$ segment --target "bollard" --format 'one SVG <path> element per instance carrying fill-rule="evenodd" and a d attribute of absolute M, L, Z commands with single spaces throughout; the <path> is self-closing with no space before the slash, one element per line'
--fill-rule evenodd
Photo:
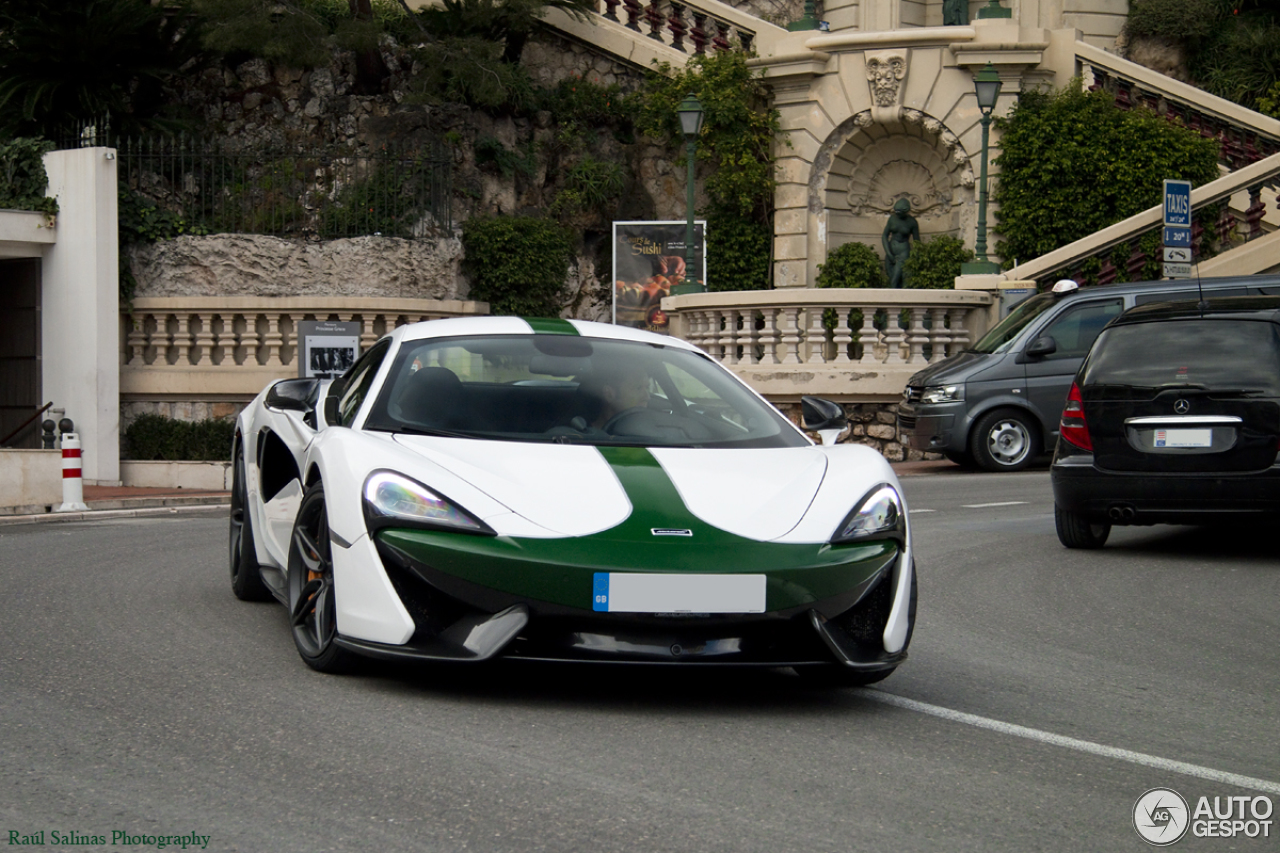
<path fill-rule="evenodd" d="M 60 512 L 85 511 L 89 509 L 83 499 L 83 483 L 81 461 L 81 447 L 78 434 L 66 431 L 62 436 L 63 502 L 55 511 Z"/>
<path fill-rule="evenodd" d="M 41 424 L 42 432 L 41 440 L 42 444 L 42 449 L 48 450 L 56 448 L 56 438 L 55 434 L 56 424 L 52 419 L 47 419 Z"/>

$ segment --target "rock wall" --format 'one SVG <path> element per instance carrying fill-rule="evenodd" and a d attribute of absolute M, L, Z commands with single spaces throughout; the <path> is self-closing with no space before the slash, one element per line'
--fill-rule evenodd
<path fill-rule="evenodd" d="M 362 237 L 314 243 L 257 235 L 232 234 L 195 237 L 191 236 L 132 246 L 128 258 L 138 284 L 135 297 L 185 296 L 303 296 L 308 295 L 467 299 L 468 285 L 460 270 L 462 247 L 459 237 L 417 240 L 382 237 Z"/>
<path fill-rule="evenodd" d="M 857 403 L 844 403 L 843 407 L 850 424 L 850 430 L 840 439 L 839 443 L 853 443 L 869 446 L 877 450 L 891 462 L 931 460 L 943 459 L 941 454 L 924 452 L 908 448 L 900 441 L 897 430 L 897 404 Z M 776 403 L 779 410 L 797 425 L 802 424 L 800 403 Z M 817 434 L 811 434 L 811 438 L 818 442 Z"/>

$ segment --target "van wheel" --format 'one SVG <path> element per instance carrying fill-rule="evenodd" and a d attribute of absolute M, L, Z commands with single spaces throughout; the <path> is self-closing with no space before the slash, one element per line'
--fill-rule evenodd
<path fill-rule="evenodd" d="M 1100 549 L 1105 543 L 1111 530 L 1111 524 L 1107 522 L 1096 522 L 1081 514 L 1066 510 L 1055 504 L 1055 525 L 1060 542 L 1067 548 L 1076 549 Z"/>
<path fill-rule="evenodd" d="M 1019 471 L 1030 465 L 1038 451 L 1038 431 L 1029 414 L 1008 410 L 999 410 L 987 414 L 978 421 L 971 436 L 971 451 L 978 465 L 987 471 Z"/>

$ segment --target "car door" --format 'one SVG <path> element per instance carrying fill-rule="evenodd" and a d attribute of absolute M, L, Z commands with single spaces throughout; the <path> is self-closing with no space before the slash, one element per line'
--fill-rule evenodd
<path fill-rule="evenodd" d="M 1041 332 L 1028 343 L 1018 358 L 1025 368 L 1028 403 L 1040 419 L 1044 429 L 1045 447 L 1050 449 L 1057 436 L 1061 412 L 1072 381 L 1093 343 L 1104 327 L 1124 310 L 1123 297 L 1114 297 L 1076 302 L 1057 314 Z M 1040 355 L 1033 354 L 1036 344 L 1045 345 L 1046 339 L 1053 341 L 1050 351 Z"/>

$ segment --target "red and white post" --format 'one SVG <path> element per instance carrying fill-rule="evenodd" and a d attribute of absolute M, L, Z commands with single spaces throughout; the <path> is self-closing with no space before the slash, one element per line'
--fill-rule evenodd
<path fill-rule="evenodd" d="M 89 507 L 84 503 L 81 452 L 81 444 L 77 433 L 67 432 L 62 435 L 63 503 L 57 507 L 56 512 L 86 511 Z"/>

